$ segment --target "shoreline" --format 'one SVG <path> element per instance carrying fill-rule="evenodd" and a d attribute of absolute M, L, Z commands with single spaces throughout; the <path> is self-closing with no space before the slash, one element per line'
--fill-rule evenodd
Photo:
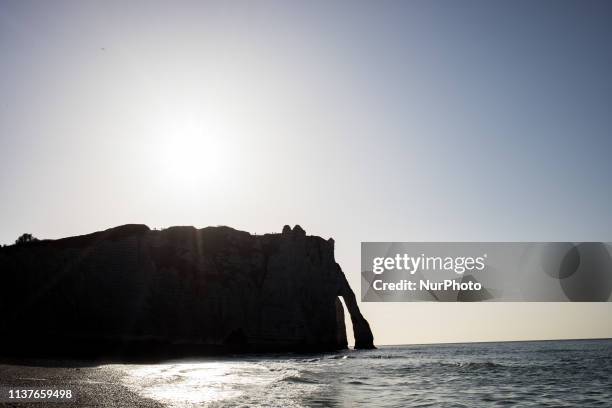
<path fill-rule="evenodd" d="M 0 363 L 0 384 L 23 388 L 70 389 L 79 397 L 67 406 L 110 407 L 178 407 L 193 406 L 226 407 L 250 406 L 257 407 L 280 406 L 375 406 L 397 408 L 409 405 L 445 405 L 486 406 L 511 402 L 515 404 L 530 402 L 536 405 L 559 405 L 560 401 L 569 406 L 608 406 L 612 397 L 610 391 L 610 366 L 605 363 L 612 346 L 611 339 L 568 341 L 499 342 L 474 344 L 382 347 L 376 350 L 320 355 L 281 354 L 237 355 L 227 358 L 207 358 L 200 360 L 178 360 L 139 365 L 70 360 L 22 361 L 26 366 Z M 7 403 L 5 398 L 0 406 L 13 408 L 49 406 L 51 403 Z"/>

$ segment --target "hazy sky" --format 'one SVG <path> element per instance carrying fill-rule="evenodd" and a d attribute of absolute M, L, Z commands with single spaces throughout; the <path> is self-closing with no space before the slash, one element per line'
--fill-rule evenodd
<path fill-rule="evenodd" d="M 24 231 L 44 239 L 81 234 L 126 223 L 145 223 L 151 227 L 226 225 L 256 233 L 279 232 L 284 224 L 301 224 L 308 233 L 336 239 L 336 256 L 359 297 L 360 241 L 612 241 L 612 3 L 608 1 L 547 1 L 225 2 L 0 1 L 0 243 L 11 243 Z M 507 304 L 361 303 L 379 344 L 424 342 L 585 337 L 612 337 L 612 304 Z"/>

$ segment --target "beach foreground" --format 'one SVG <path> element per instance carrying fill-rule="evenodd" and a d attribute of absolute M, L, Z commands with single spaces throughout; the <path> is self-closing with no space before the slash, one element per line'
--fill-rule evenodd
<path fill-rule="evenodd" d="M 70 389 L 75 398 L 70 401 L 52 404 L 59 407 L 77 406 L 98 407 L 125 407 L 154 408 L 163 407 L 164 405 L 151 399 L 143 398 L 122 384 L 122 379 L 125 375 L 122 371 L 106 366 L 79 366 L 75 365 L 71 367 L 61 366 L 40 366 L 44 364 L 55 364 L 55 362 L 31 361 L 32 366 L 0 364 L 0 384 L 5 387 L 13 387 L 23 389 L 33 388 L 56 389 Z M 41 408 L 47 404 L 40 402 L 8 402 L 4 397 L 0 402 L 0 407 L 32 408 Z"/>

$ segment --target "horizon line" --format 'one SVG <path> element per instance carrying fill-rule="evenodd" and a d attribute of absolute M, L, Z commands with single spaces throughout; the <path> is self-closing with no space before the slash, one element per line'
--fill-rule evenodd
<path fill-rule="evenodd" d="M 545 339 L 536 339 L 514 340 L 494 340 L 472 341 L 468 341 L 458 342 L 454 341 L 444 342 L 420 343 L 389 344 L 374 344 L 378 347 L 410 346 L 440 345 L 469 344 L 477 344 L 500 343 L 511 343 L 534 342 L 541 342 L 564 341 L 599 341 L 612 340 L 612 337 L 594 337 L 592 338 L 567 338 Z"/>

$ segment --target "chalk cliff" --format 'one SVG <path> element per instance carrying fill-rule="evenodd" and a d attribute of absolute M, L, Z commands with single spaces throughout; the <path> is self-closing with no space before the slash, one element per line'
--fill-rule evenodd
<path fill-rule="evenodd" d="M 347 344 L 342 297 L 351 317 L 357 348 L 373 348 L 373 337 L 368 323 L 360 312 L 354 294 L 334 256 L 334 241 L 308 235 L 299 227 L 285 226 L 281 234 L 254 235 L 227 227 L 173 227 L 159 231 L 140 225 L 126 225 L 87 235 L 56 240 L 46 240 L 0 248 L 0 335 L 3 354 L 88 354 L 189 353 L 236 351 L 315 351 L 344 349 Z"/>

